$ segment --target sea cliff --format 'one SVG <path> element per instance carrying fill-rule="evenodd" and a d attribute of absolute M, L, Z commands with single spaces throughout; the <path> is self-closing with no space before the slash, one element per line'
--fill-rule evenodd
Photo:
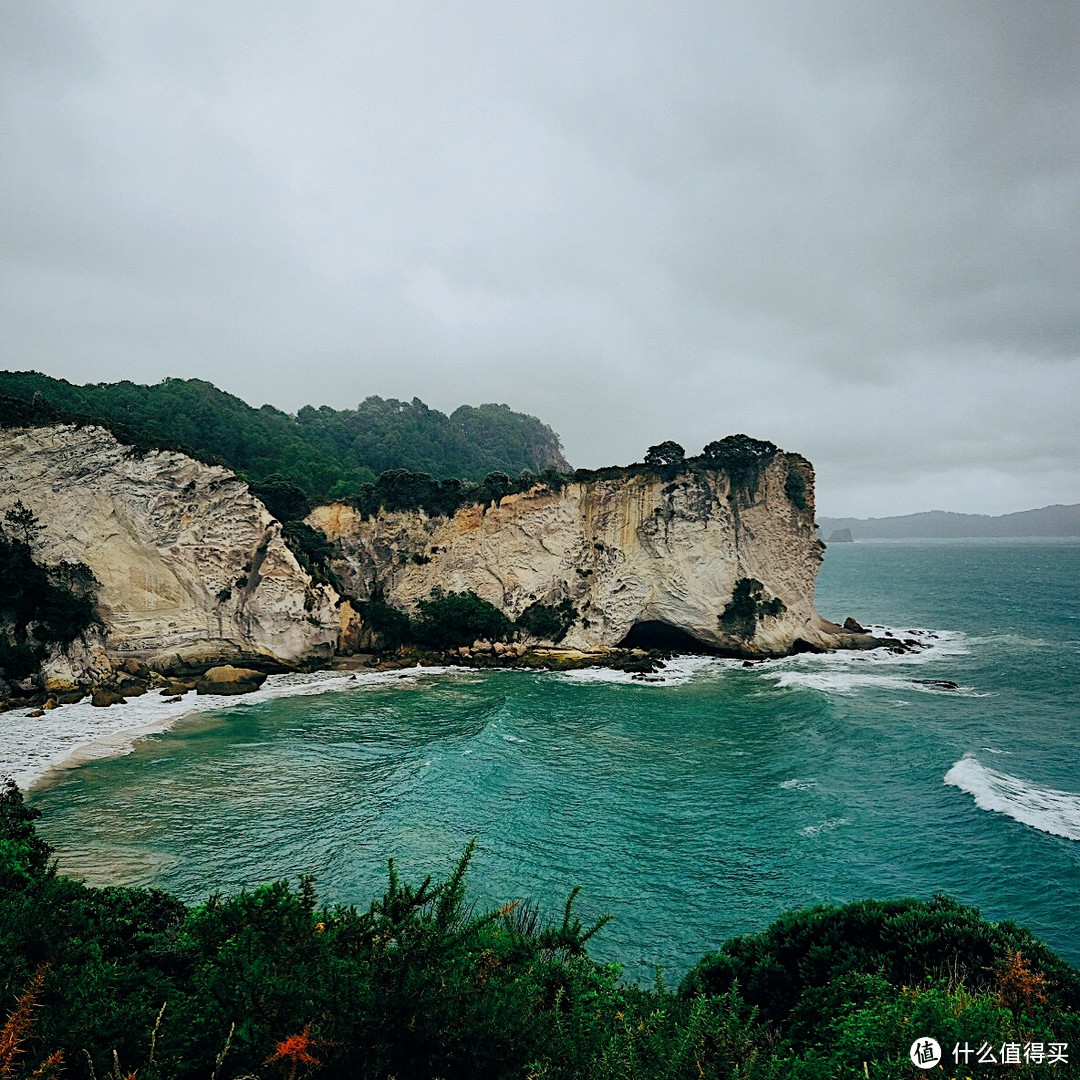
<path fill-rule="evenodd" d="M 328 538 L 329 564 L 318 574 L 305 554 L 299 562 L 283 536 L 283 527 L 229 468 L 200 461 L 174 450 L 133 448 L 94 424 L 49 423 L 0 429 L 0 513 L 20 504 L 38 518 L 32 556 L 43 564 L 84 563 L 94 575 L 99 622 L 73 641 L 48 649 L 37 682 L 48 691 L 102 683 L 120 663 L 135 662 L 168 674 L 192 674 L 215 664 L 234 663 L 274 670 L 317 666 L 376 641 L 364 619 L 372 600 L 412 614 L 432 594 L 472 592 L 514 621 L 537 605 L 560 610 L 565 618 L 560 645 L 577 650 L 609 650 L 620 646 L 710 651 L 749 658 L 877 644 L 869 635 L 846 631 L 816 615 L 813 588 L 823 549 L 813 530 L 813 467 L 803 458 L 741 436 L 717 444 L 730 458 L 713 456 L 541 479 L 522 490 L 463 504 L 444 514 L 405 510 L 367 512 L 339 503 L 314 508 L 306 523 Z M 525 644 L 542 645 L 544 638 L 523 628 L 516 632 Z M 752 451 L 750 460 L 729 456 Z"/>
<path fill-rule="evenodd" d="M 64 559 L 87 564 L 97 580 L 97 606 L 103 625 L 65 648 L 53 650 L 42 671 L 47 688 L 95 681 L 116 659 L 139 658 L 164 671 L 194 670 L 227 661 L 277 668 L 312 665 L 331 658 L 338 635 L 337 594 L 328 585 L 314 584 L 282 539 L 282 527 L 229 468 L 205 464 L 176 451 L 135 451 L 101 427 L 58 424 L 0 430 L 0 511 L 19 501 L 37 516 L 41 527 L 33 545 L 35 559 L 48 564 Z"/>
<path fill-rule="evenodd" d="M 868 636 L 846 633 L 814 611 L 814 584 L 824 548 L 813 532 L 813 467 L 799 455 L 776 452 L 762 461 L 748 480 L 702 460 L 555 485 L 544 483 L 485 505 L 464 505 L 451 516 L 430 516 L 423 511 L 381 511 L 367 516 L 343 503 L 317 507 L 306 520 L 336 544 L 341 554 L 332 563 L 347 592 L 362 601 L 373 598 L 409 612 L 436 589 L 474 593 L 515 619 L 533 604 L 571 603 L 576 615 L 561 644 L 578 649 L 612 648 L 620 644 L 703 649 L 749 657 L 871 644 Z"/>

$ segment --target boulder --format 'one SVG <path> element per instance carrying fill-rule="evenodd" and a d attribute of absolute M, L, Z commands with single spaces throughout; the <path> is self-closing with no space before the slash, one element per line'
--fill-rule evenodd
<path fill-rule="evenodd" d="M 223 665 L 208 670 L 197 682 L 195 688 L 198 695 L 210 694 L 235 695 L 248 693 L 258 690 L 267 677 L 265 673 L 246 668 L 240 668 L 229 665 Z"/>
<path fill-rule="evenodd" d="M 868 633 L 868 631 L 852 617 L 848 616 L 843 623 L 843 630 L 854 633 Z"/>
<path fill-rule="evenodd" d="M 170 678 L 166 679 L 160 691 L 161 697 L 169 696 L 182 695 L 196 688 L 196 680 L 182 680 Z"/>
<path fill-rule="evenodd" d="M 91 698 L 91 704 L 95 707 L 107 707 L 117 704 L 122 704 L 126 703 L 126 699 L 120 694 L 113 690 L 105 688 L 98 688 L 93 691 Z"/>

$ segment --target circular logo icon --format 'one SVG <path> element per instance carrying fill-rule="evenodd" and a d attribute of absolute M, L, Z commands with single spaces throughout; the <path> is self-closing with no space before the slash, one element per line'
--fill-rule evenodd
<path fill-rule="evenodd" d="M 930 1037 L 924 1036 L 916 1040 L 911 1046 L 909 1053 L 910 1060 L 916 1067 L 926 1070 L 935 1067 L 941 1060 L 941 1048 L 937 1041 Z"/>

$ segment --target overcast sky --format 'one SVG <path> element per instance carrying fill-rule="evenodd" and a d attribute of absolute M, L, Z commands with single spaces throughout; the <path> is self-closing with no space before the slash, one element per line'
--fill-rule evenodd
<path fill-rule="evenodd" d="M 236 0 L 0 0 L 0 362 L 82 382 L 204 377 L 255 405 L 352 407 L 368 394 L 422 400 L 448 412 L 461 403 L 503 402 L 552 424 L 574 466 L 631 462 L 650 444 L 672 437 L 694 454 L 710 439 L 742 431 L 807 455 L 817 466 L 819 514 L 883 515 L 936 508 L 996 514 L 1080 498 L 1080 5 L 1073 0 L 928 2 L 536 0 L 532 3 Z"/>

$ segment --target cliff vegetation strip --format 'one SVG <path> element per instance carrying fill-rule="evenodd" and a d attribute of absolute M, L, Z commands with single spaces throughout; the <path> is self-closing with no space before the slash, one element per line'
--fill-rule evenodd
<path fill-rule="evenodd" d="M 128 381 L 79 386 L 32 371 L 0 373 L 0 394 L 22 403 L 22 414 L 33 419 L 53 409 L 53 417 L 94 418 L 129 444 L 181 449 L 202 460 L 227 464 L 255 484 L 276 476 L 298 486 L 308 498 L 322 501 L 354 495 L 381 472 L 398 468 L 478 481 L 493 470 L 515 474 L 524 469 L 537 473 L 548 467 L 568 468 L 557 433 L 537 419 L 498 404 L 463 405 L 448 416 L 415 398 L 408 402 L 369 396 L 354 409 L 306 406 L 293 415 L 267 405 L 256 408 L 205 381 L 170 378 L 150 387 Z"/>

